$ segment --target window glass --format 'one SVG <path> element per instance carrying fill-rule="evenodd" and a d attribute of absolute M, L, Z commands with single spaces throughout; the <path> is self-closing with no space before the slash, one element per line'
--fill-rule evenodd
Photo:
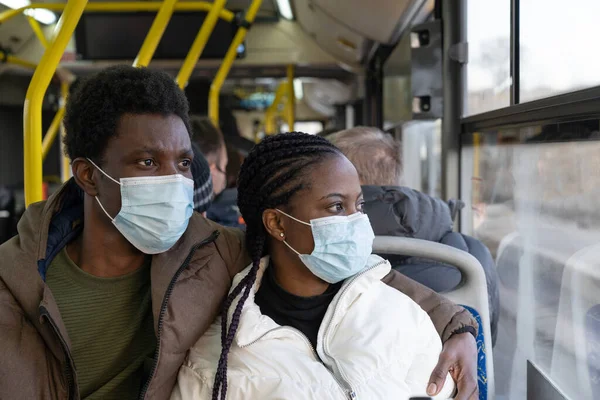
<path fill-rule="evenodd" d="M 498 397 L 514 400 L 526 400 L 527 359 L 533 361 L 570 399 L 600 399 L 600 264 L 600 209 L 598 202 L 600 191 L 600 120 L 590 120 L 556 125 L 541 125 L 476 133 L 472 137 L 472 143 L 462 149 L 463 190 L 462 197 L 468 204 L 462 220 L 463 232 L 471 234 L 487 245 L 496 261 L 501 303 L 498 339 L 494 351 L 496 387 Z"/>
<path fill-rule="evenodd" d="M 469 47 L 469 60 L 467 66 L 467 85 L 468 95 L 466 109 L 467 115 L 473 115 L 509 106 L 510 102 L 510 1 L 504 0 L 469 0 L 467 6 L 467 36 Z"/>
<path fill-rule="evenodd" d="M 600 85 L 600 53 L 597 46 L 597 29 L 600 12 L 600 0 L 574 0 L 567 2 L 563 0 L 520 0 L 520 101 L 524 102 L 593 86 Z M 492 22 L 493 18 L 485 18 L 485 23 Z M 470 0 L 470 3 L 489 3 Z"/>

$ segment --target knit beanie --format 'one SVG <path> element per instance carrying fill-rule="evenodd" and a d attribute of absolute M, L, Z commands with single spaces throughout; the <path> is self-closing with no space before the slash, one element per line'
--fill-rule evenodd
<path fill-rule="evenodd" d="M 200 213 L 207 211 L 211 204 L 213 196 L 213 190 L 212 179 L 209 165 L 199 148 L 194 144 L 192 144 L 194 155 L 194 159 L 191 167 L 194 183 L 194 210 Z"/>

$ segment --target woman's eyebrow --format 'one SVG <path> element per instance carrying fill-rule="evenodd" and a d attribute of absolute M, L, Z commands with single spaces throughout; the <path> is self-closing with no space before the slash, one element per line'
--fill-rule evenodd
<path fill-rule="evenodd" d="M 342 194 L 338 193 L 331 193 L 321 198 L 320 200 L 328 199 L 329 198 L 338 197 L 344 199 L 346 198 L 346 196 Z"/>

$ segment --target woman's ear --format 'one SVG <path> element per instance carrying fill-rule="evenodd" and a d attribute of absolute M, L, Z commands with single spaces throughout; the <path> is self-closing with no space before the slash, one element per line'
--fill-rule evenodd
<path fill-rule="evenodd" d="M 266 230 L 270 236 L 277 240 L 281 241 L 285 241 L 285 227 L 280 213 L 273 209 L 268 209 L 263 212 L 262 218 L 263 224 Z"/>

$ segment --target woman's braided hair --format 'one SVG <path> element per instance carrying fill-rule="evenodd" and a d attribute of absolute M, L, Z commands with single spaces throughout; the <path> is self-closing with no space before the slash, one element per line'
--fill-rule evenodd
<path fill-rule="evenodd" d="M 343 155 L 338 149 L 324 138 L 299 132 L 292 132 L 268 137 L 254 147 L 242 165 L 238 181 L 238 206 L 247 226 L 246 235 L 246 245 L 253 264 L 250 271 L 231 292 L 223 305 L 222 316 L 222 348 L 214 383 L 212 399 L 217 399 L 225 400 L 227 389 L 227 358 L 237 329 L 242 308 L 255 282 L 260 261 L 266 252 L 268 235 L 262 220 L 264 210 L 286 205 L 294 194 L 307 187 L 309 183 L 303 179 L 309 170 L 307 168 L 333 155 Z M 229 308 L 241 292 L 241 297 L 235 308 L 229 329 L 227 327 Z"/>

